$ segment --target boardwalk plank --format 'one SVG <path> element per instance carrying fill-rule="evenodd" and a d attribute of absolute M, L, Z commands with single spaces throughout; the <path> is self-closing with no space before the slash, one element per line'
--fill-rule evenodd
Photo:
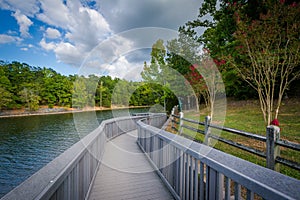
<path fill-rule="evenodd" d="M 168 200 L 173 199 L 173 197 L 164 185 L 159 177 L 155 172 L 144 155 L 140 150 L 136 143 L 137 131 L 133 131 L 122 135 L 107 143 L 105 153 L 103 157 L 102 163 L 98 172 L 89 198 L 90 200 L 103 199 L 107 200 L 114 199 L 112 200 L 125 199 L 131 200 L 140 199 L 163 199 Z"/>

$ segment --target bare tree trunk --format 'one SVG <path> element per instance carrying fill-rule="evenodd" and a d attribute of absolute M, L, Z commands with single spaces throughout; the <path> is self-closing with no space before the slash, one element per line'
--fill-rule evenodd
<path fill-rule="evenodd" d="M 199 110 L 200 102 L 200 95 L 198 96 L 196 96 L 196 111 L 199 112 L 200 108 Z"/>

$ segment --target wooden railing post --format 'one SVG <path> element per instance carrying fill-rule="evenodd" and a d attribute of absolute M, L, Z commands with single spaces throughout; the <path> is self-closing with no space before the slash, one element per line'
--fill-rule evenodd
<path fill-rule="evenodd" d="M 171 128 L 173 131 L 174 127 L 174 116 L 173 116 L 175 113 L 175 107 L 173 107 L 171 113 L 171 117 L 170 115 L 171 119 Z"/>
<path fill-rule="evenodd" d="M 276 141 L 278 141 L 280 137 L 280 129 L 278 126 L 270 125 L 271 126 L 267 126 L 266 135 L 267 140 L 266 141 L 266 164 L 267 168 L 274 170 L 279 171 L 279 164 L 275 164 L 277 163 L 275 161 L 277 156 L 279 156 L 280 152 L 280 148 L 277 144 L 276 146 Z"/>
<path fill-rule="evenodd" d="M 204 133 L 205 135 L 204 144 L 209 145 L 209 136 L 210 132 L 209 134 L 210 130 L 209 132 L 209 126 L 211 121 L 211 117 L 210 116 L 206 116 L 205 119 L 205 128 Z"/>
<path fill-rule="evenodd" d="M 185 113 L 181 112 L 178 114 L 180 115 L 180 119 L 178 120 L 180 120 L 179 127 L 180 125 L 179 130 L 179 134 L 182 134 L 182 128 L 183 130 L 182 124 L 183 126 L 183 122 L 182 118 L 184 118 L 184 114 Z"/>

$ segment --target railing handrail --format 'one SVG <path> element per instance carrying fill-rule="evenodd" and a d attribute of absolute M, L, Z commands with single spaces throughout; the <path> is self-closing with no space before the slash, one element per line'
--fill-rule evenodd
<path fill-rule="evenodd" d="M 224 131 L 239 135 L 254 139 L 266 142 L 266 137 L 264 136 L 259 135 L 249 132 L 232 128 L 223 126 L 219 126 L 214 124 L 209 124 L 208 126 L 212 128 L 213 128 Z M 195 120 L 184 118 L 181 119 L 183 120 L 192 123 L 200 125 L 205 126 L 205 122 L 199 122 Z M 171 115 L 177 118 L 181 118 L 179 116 L 173 115 Z"/>
<path fill-rule="evenodd" d="M 222 142 L 240 149 L 261 157 L 267 159 L 274 159 L 274 162 L 282 164 L 297 170 L 300 170 L 300 163 L 284 158 L 279 155 L 275 156 L 277 158 L 272 158 L 265 152 L 259 149 L 254 148 L 250 146 L 244 145 L 222 137 L 217 136 L 212 133 L 206 134 L 205 130 L 198 129 L 183 123 L 182 122 L 187 122 L 203 126 L 205 128 L 205 126 L 227 132 L 245 137 L 263 142 L 267 143 L 268 139 L 266 136 L 264 136 L 244 131 L 236 129 L 209 123 L 203 122 L 199 122 L 195 120 L 189 119 L 173 114 L 171 116 L 183 121 L 174 123 L 181 125 L 179 130 L 173 127 L 172 128 L 182 133 L 182 128 L 185 128 L 201 134 L 205 135 L 206 138 L 211 138 Z M 300 152 L 300 144 L 277 138 L 274 142 L 275 145 L 283 147 Z M 274 166 L 272 165 L 269 167 L 273 168 Z"/>
<path fill-rule="evenodd" d="M 224 131 L 250 138 L 258 140 L 265 142 L 267 137 L 260 135 L 249 132 L 241 130 L 223 126 L 219 126 L 214 124 L 209 124 L 208 126 L 212 128 L 215 128 Z M 300 144 L 286 140 L 278 139 L 280 140 L 274 142 L 277 142 L 275 143 L 283 147 L 289 148 L 300 151 Z M 205 122 L 199 122 L 195 120 L 184 118 L 182 118 L 182 120 L 193 123 L 205 126 Z M 176 115 L 172 115 L 173 117 L 180 118 L 180 116 Z M 202 130 L 201 131 L 202 133 Z"/>
<path fill-rule="evenodd" d="M 267 199 L 299 199 L 300 195 L 300 181 L 263 167 L 233 156 L 199 143 L 189 140 L 185 138 L 145 124 L 141 121 L 138 121 L 138 130 L 143 129 L 143 133 L 139 133 L 138 143 L 146 153 L 150 154 L 150 152 L 145 151 L 145 145 L 151 145 L 146 142 L 143 144 L 144 139 L 151 143 L 151 137 L 157 137 L 164 141 L 166 144 L 174 146 L 179 150 L 191 156 L 195 159 L 198 160 L 213 169 L 243 186 L 249 189 L 253 192 Z M 146 131 L 148 135 L 142 137 L 141 134 L 145 134 Z M 168 152 L 163 155 L 168 155 Z"/>
<path fill-rule="evenodd" d="M 132 116 L 128 117 L 124 117 L 114 118 L 102 121 L 99 127 L 83 138 L 53 160 L 19 185 L 1 198 L 1 200 L 16 199 L 49 199 L 53 194 L 59 190 L 58 187 L 63 187 L 63 183 L 71 173 L 73 169 L 79 171 L 79 169 L 75 169 L 80 160 L 88 153 L 90 153 L 85 159 L 89 160 L 89 162 L 93 162 L 93 171 L 88 173 L 95 173 L 101 163 L 100 160 L 104 151 L 106 141 L 121 134 L 125 131 L 130 131 L 136 129 L 136 121 L 146 117 L 144 116 Z M 90 188 L 93 174 L 89 174 L 88 177 L 83 177 L 84 180 L 90 183 L 86 183 Z M 87 196 L 89 188 L 82 189 L 85 194 L 80 193 L 80 196 Z M 93 153 L 89 152 L 92 148 L 97 158 L 91 158 L 94 157 Z M 110 125 L 116 123 L 116 126 L 109 127 Z M 74 196 L 75 200 L 81 197 Z M 126 120 L 129 122 L 122 124 L 122 122 L 126 122 Z M 100 141 L 100 143 L 95 145 L 94 144 Z M 129 124 L 132 120 L 134 123 Z M 122 130 L 123 126 L 125 130 Z M 70 186 L 75 188 L 76 186 Z"/>
<path fill-rule="evenodd" d="M 55 184 L 59 184 L 61 181 L 57 179 L 62 177 L 72 166 L 74 162 L 81 158 L 84 151 L 86 151 L 86 148 L 84 144 L 88 144 L 93 137 L 98 134 L 98 130 L 101 134 L 104 123 L 101 123 L 101 125 L 89 134 L 79 141 L 73 145 L 68 149 L 46 165 L 23 182 L 3 197 L 2 196 L 1 200 L 10 199 L 18 199 L 22 198 L 27 199 L 40 199 L 42 198 L 47 199 L 47 193 L 53 188 Z M 60 163 L 60 166 L 56 165 Z"/>

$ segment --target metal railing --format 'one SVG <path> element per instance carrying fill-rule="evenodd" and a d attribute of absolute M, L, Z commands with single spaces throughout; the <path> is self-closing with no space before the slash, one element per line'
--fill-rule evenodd
<path fill-rule="evenodd" d="M 137 142 L 140 147 L 146 154 L 149 160 L 176 199 L 223 199 L 228 200 L 232 198 L 239 199 L 243 198 L 248 200 L 257 199 L 268 199 L 272 200 L 285 199 L 300 199 L 300 181 L 282 174 L 230 155 L 202 144 L 195 142 L 183 137 L 162 130 L 149 125 L 142 120 L 138 121 L 138 138 Z"/>
<path fill-rule="evenodd" d="M 263 136 L 231 128 L 215 125 L 210 123 L 210 119 L 207 115 L 204 122 L 200 122 L 190 119 L 184 118 L 182 114 L 181 116 L 175 115 L 171 115 L 172 119 L 172 128 L 176 131 L 185 136 L 183 129 L 187 129 L 197 133 L 203 134 L 205 138 L 203 142 L 205 144 L 210 145 L 209 139 L 213 139 L 243 150 L 258 156 L 266 159 L 266 167 L 272 169 L 276 169 L 276 164 L 279 163 L 300 171 L 300 163 L 284 158 L 280 156 L 280 147 L 284 147 L 288 149 L 296 151 L 300 153 L 300 144 L 280 139 L 280 130 L 274 126 L 268 126 L 266 129 L 266 136 Z M 242 144 L 213 134 L 213 129 L 215 129 L 241 136 L 257 141 L 265 143 L 266 149 L 264 150 L 258 149 L 248 146 Z M 197 126 L 196 128 L 187 124 L 193 124 Z M 202 126 L 203 128 L 202 130 L 197 127 Z M 178 129 L 175 125 L 177 125 Z"/>
<path fill-rule="evenodd" d="M 136 129 L 136 121 L 146 116 L 137 116 L 133 117 L 128 117 L 116 118 L 103 121 L 99 127 L 71 147 L 44 167 L 30 177 L 14 189 L 0 199 L 2 200 L 23 199 L 70 199 L 74 200 L 87 198 L 97 171 L 101 163 L 102 156 L 104 152 L 106 142 L 126 132 Z M 166 116 L 160 115 L 161 119 L 154 115 L 148 115 L 147 118 L 149 124 L 157 124 L 165 122 Z"/>

